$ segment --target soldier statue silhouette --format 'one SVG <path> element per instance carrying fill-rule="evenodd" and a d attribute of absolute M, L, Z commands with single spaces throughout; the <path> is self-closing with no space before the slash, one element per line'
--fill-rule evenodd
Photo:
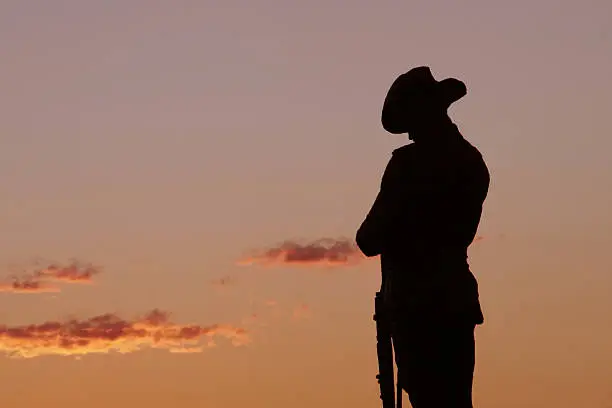
<path fill-rule="evenodd" d="M 420 66 L 399 76 L 390 87 L 382 107 L 382 124 L 384 129 L 393 134 L 407 133 L 413 142 L 394 150 L 383 174 L 378 195 L 356 234 L 356 241 L 361 251 L 368 257 L 380 255 L 382 275 L 381 294 L 389 324 L 398 372 L 398 387 L 406 391 L 413 408 L 472 408 L 472 389 L 475 360 L 474 327 L 483 323 L 477 282 L 468 265 L 467 250 L 475 237 L 490 182 L 489 172 L 480 152 L 464 138 L 447 113 L 448 107 L 467 94 L 465 83 L 452 77 L 437 82 L 428 66 Z"/>

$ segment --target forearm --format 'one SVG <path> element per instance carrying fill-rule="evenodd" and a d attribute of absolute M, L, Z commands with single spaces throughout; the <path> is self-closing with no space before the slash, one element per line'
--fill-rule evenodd
<path fill-rule="evenodd" d="M 379 255 L 384 252 L 393 251 L 405 241 L 411 229 L 409 225 L 415 221 L 410 219 L 410 215 L 407 209 L 401 208 L 400 202 L 396 199 L 391 199 L 392 197 L 386 192 L 381 191 L 378 195 L 370 210 L 359 228 L 357 232 L 356 239 L 357 244 L 360 249 L 366 256 L 370 257 Z"/>
<path fill-rule="evenodd" d="M 369 257 L 380 255 L 383 249 L 383 243 L 387 222 L 385 212 L 381 207 L 381 198 L 379 193 L 372 207 L 357 231 L 356 238 L 356 243 L 363 254 Z"/>

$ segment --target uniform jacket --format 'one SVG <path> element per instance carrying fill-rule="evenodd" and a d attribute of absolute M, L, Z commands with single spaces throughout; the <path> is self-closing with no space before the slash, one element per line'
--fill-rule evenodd
<path fill-rule="evenodd" d="M 412 143 L 394 150 L 382 177 L 379 191 L 371 208 L 357 232 L 356 241 L 361 251 L 368 257 L 380 255 L 383 280 L 382 290 L 385 303 L 406 318 L 433 320 L 462 319 L 478 324 L 484 321 L 479 301 L 478 286 L 467 262 L 467 249 L 475 238 L 490 181 L 489 172 L 480 152 L 463 137 L 456 126 L 452 126 L 432 142 Z"/>

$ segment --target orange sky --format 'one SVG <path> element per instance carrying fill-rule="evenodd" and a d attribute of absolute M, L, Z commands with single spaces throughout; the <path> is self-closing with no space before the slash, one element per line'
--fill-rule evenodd
<path fill-rule="evenodd" d="M 0 6 L 0 90 L 0 193 L 0 378 L 6 391 L 0 395 L 2 407 L 166 407 L 181 404 L 226 408 L 379 406 L 372 298 L 379 284 L 378 260 L 365 260 L 353 250 L 351 240 L 374 197 L 391 151 L 408 140 L 384 133 L 379 122 L 384 93 L 397 75 L 416 65 L 430 65 L 435 77 L 457 76 L 466 82 L 469 94 L 450 110 L 464 136 L 481 150 L 491 171 L 492 182 L 477 240 L 470 249 L 470 263 L 479 283 L 486 324 L 477 329 L 477 362 L 474 390 L 476 407 L 610 407 L 612 403 L 612 325 L 610 320 L 612 281 L 612 159 L 610 73 L 612 69 L 612 5 L 608 0 L 516 2 L 469 0 L 450 5 L 441 1 L 325 1 L 293 2 L 270 0 L 178 1 L 134 0 L 32 2 L 5 0 Z"/>

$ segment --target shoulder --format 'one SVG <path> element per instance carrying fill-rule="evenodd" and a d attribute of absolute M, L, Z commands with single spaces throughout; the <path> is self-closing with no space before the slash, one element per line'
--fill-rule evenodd
<path fill-rule="evenodd" d="M 401 172 L 405 169 L 408 164 L 413 162 L 418 155 L 415 143 L 411 143 L 400 147 L 393 150 L 387 166 L 390 171 L 395 172 Z"/>
<path fill-rule="evenodd" d="M 399 157 L 410 154 L 415 151 L 415 148 L 416 144 L 414 143 L 410 143 L 395 149 L 392 152 L 392 157 L 396 156 Z"/>
<path fill-rule="evenodd" d="M 408 144 L 393 150 L 384 171 L 381 182 L 381 187 L 393 184 L 392 180 L 397 180 L 404 175 L 407 167 L 407 163 L 411 161 L 410 157 L 414 149 L 414 144 Z"/>
<path fill-rule="evenodd" d="M 391 166 L 413 161 L 415 157 L 419 156 L 417 147 L 415 143 L 410 143 L 395 149 L 392 151 L 389 163 Z"/>

